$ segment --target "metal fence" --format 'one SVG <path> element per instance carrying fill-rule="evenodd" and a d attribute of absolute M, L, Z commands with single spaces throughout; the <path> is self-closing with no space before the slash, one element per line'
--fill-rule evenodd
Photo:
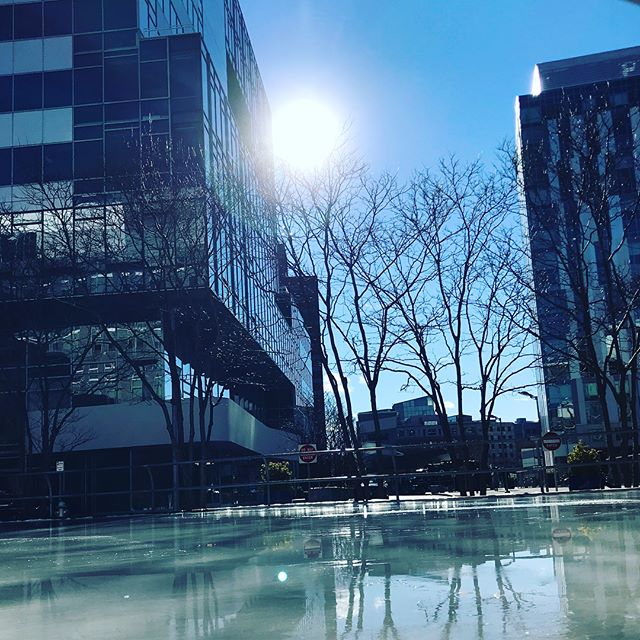
<path fill-rule="evenodd" d="M 572 489 L 593 489 L 608 486 L 637 486 L 640 476 L 638 458 L 603 460 L 575 465 L 558 462 L 548 467 L 541 453 L 531 467 L 504 466 L 481 469 L 472 461 L 462 459 L 458 462 L 432 462 L 418 469 L 407 469 L 399 462 L 404 454 L 418 446 L 406 445 L 359 449 L 365 470 L 358 475 L 355 463 L 356 450 L 350 449 L 317 451 L 314 464 L 301 462 L 297 451 L 263 456 L 258 455 L 148 464 L 133 464 L 131 456 L 129 465 L 64 467 L 64 470 L 35 470 L 17 473 L 0 473 L 0 519 L 74 517 L 121 513 L 165 512 L 242 505 L 270 505 L 294 502 L 387 499 L 401 500 L 401 496 L 422 496 L 432 494 L 483 494 L 490 490 L 509 491 L 517 487 L 528 487 L 541 493 L 567 486 Z M 286 475 L 276 463 L 287 462 L 292 477 Z M 452 450 L 460 445 L 445 445 Z M 444 448 L 441 443 L 432 447 Z"/>

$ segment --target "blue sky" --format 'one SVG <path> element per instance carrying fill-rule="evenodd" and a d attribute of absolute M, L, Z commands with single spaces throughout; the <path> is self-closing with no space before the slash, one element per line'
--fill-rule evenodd
<path fill-rule="evenodd" d="M 310 0 L 240 0 L 273 112 L 299 95 L 310 92 L 333 107 L 351 126 L 352 141 L 374 170 L 391 170 L 406 178 L 414 169 L 433 166 L 440 157 L 453 154 L 467 160 L 483 157 L 490 163 L 494 149 L 503 139 L 513 137 L 515 95 L 529 92 L 534 63 L 640 45 L 640 6 L 621 0 Z M 535 403 L 516 397 L 503 401 L 500 414 L 505 419 L 535 416 Z M 380 405 L 388 406 L 399 397 L 396 385 L 389 385 Z M 364 409 L 364 389 L 355 389 L 360 411 Z"/>

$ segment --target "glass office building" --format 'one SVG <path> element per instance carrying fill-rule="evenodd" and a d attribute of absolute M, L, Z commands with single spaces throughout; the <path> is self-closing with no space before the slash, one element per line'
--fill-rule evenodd
<path fill-rule="evenodd" d="M 610 418 L 612 430 L 623 427 L 624 411 L 611 393 L 613 388 L 625 389 L 632 400 L 635 383 L 630 366 L 640 314 L 632 297 L 640 271 L 640 183 L 638 137 L 640 121 L 640 47 L 636 47 L 536 65 L 531 94 L 518 97 L 516 104 L 518 148 L 521 160 L 522 195 L 531 260 L 531 273 L 535 287 L 542 364 L 538 399 L 543 429 L 570 432 L 597 447 L 604 448 L 605 411 Z"/>
<path fill-rule="evenodd" d="M 294 303 L 285 315 L 276 298 L 285 294 L 278 279 L 275 250 L 276 221 L 264 195 L 272 183 L 269 107 L 238 0 L 43 0 L 16 3 L 0 0 L 0 261 L 0 295 L 7 333 L 14 335 L 25 328 L 38 328 L 39 317 L 71 327 L 88 326 L 91 312 L 105 313 L 116 332 L 120 312 L 130 321 L 160 322 L 160 312 L 149 298 L 151 275 L 127 253 L 126 242 L 113 243 L 119 231 L 112 215 L 125 177 L 136 170 L 135 158 L 140 149 L 163 149 L 167 174 L 196 163 L 217 195 L 215 207 L 207 207 L 207 225 L 215 217 L 218 231 L 205 237 L 203 244 L 212 244 L 197 276 L 183 288 L 196 302 L 216 308 L 218 330 L 229 337 L 227 350 L 218 357 L 233 371 L 230 397 L 266 424 L 277 427 L 309 412 L 313 399 L 309 334 Z M 65 264 L 51 253 L 51 237 L 60 231 L 61 216 L 74 253 Z M 78 275 L 77 263 L 85 245 L 91 244 L 92 268 Z M 119 386 L 116 401 L 135 398 L 139 385 L 132 381 L 126 394 Z M 38 274 L 17 267 L 19 258 L 38 264 Z M 86 367 L 103 367 L 110 357 L 101 352 Z M 243 368 L 249 369 L 246 383 L 239 382 Z M 158 364 L 159 390 L 163 372 Z M 250 351 L 250 362 L 241 360 Z"/>

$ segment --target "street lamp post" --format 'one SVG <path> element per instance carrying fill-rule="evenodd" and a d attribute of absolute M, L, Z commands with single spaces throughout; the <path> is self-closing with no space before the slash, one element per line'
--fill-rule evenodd
<path fill-rule="evenodd" d="M 538 454 L 538 458 L 542 463 L 542 479 L 540 483 L 541 492 L 543 493 L 548 492 L 547 481 L 547 472 L 546 457 L 542 445 L 541 435 L 542 426 L 538 395 L 523 390 L 521 391 L 517 391 L 518 394 L 531 399 L 535 400 L 536 405 L 536 409 L 540 431 L 537 441 Z M 554 466 L 554 477 L 555 475 L 555 464 Z M 556 492 L 557 490 L 557 480 L 556 483 Z"/>

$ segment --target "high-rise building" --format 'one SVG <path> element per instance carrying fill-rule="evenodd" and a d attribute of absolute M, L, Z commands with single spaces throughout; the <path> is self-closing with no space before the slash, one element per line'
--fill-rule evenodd
<path fill-rule="evenodd" d="M 26 372 L 35 334 L 56 334 L 46 349 L 67 353 L 72 391 L 65 402 L 79 410 L 74 422 L 90 421 L 94 435 L 76 444 L 85 449 L 167 444 L 159 407 L 151 408 L 144 401 L 177 393 L 169 386 L 165 351 L 175 349 L 186 389 L 196 368 L 207 371 L 227 398 L 220 404 L 213 438 L 250 450 L 265 452 L 283 449 L 282 432 L 305 433 L 313 417 L 312 344 L 294 299 L 285 317 L 280 302 L 288 295 L 286 284 L 279 281 L 276 253 L 276 222 L 265 195 L 272 184 L 269 106 L 238 0 L 44 0 L 17 2 L 0 1 L 0 281 L 1 331 L 8 345 L 22 339 Z M 145 222 L 160 198 L 145 191 L 146 182 L 131 179 L 143 172 L 145 162 L 172 216 L 169 238 L 151 234 Z M 73 360 L 92 337 L 91 350 L 76 367 Z M 124 364 L 118 344 L 137 357 Z M 170 328 L 175 338 L 169 348 L 161 339 Z M 126 193 L 126 185 L 137 185 L 138 192 Z M 157 256 L 171 254 L 171 265 Z"/>
<path fill-rule="evenodd" d="M 570 441 L 581 438 L 600 448 L 607 446 L 606 434 L 628 427 L 637 404 L 638 382 L 634 364 L 638 335 L 638 277 L 640 273 L 640 182 L 638 138 L 640 119 L 640 47 L 636 47 L 536 65 L 531 93 L 516 100 L 517 136 L 531 273 L 534 285 L 541 360 L 538 399 L 543 430 L 564 430 Z M 609 443 L 619 447 L 627 439 L 613 435 Z"/>

